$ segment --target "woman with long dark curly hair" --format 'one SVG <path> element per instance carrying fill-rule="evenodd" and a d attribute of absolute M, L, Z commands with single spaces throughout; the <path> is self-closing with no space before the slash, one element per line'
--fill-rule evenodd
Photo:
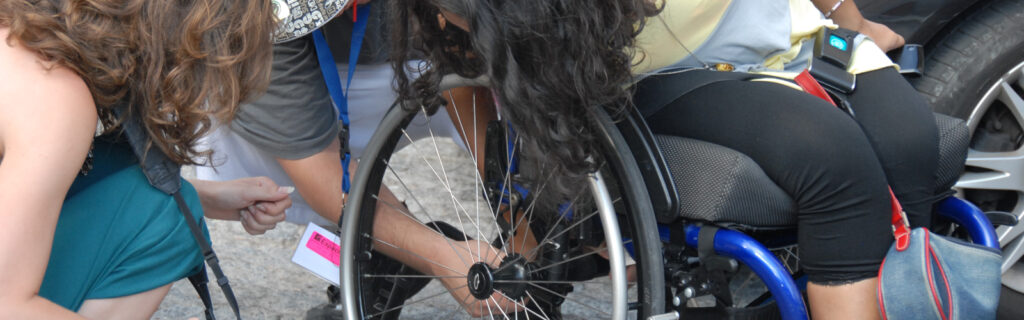
<path fill-rule="evenodd" d="M 270 1 L 185 0 L 181 1 L 110 0 L 0 0 L 0 149 L 0 204 L 4 209 L 0 231 L 0 318 L 149 318 L 174 282 L 201 267 L 202 255 L 183 218 L 197 218 L 202 225 L 202 205 L 210 217 L 239 220 L 239 211 L 256 204 L 260 214 L 280 214 L 290 203 L 286 192 L 264 178 L 248 179 L 233 182 L 185 184 L 181 192 L 195 217 L 183 217 L 171 197 L 151 187 L 121 133 L 122 121 L 133 115 L 148 135 L 147 150 L 158 149 L 176 165 L 189 164 L 206 154 L 195 149 L 195 140 L 209 129 L 210 117 L 230 118 L 240 101 L 261 92 L 268 80 L 271 39 L 276 22 Z"/>
<path fill-rule="evenodd" d="M 583 124 L 591 122 L 595 105 L 608 107 L 613 115 L 626 105 L 629 96 L 626 84 L 632 79 L 631 66 L 634 38 L 642 28 L 645 18 L 658 12 L 653 3 L 643 0 L 592 1 L 588 0 L 509 1 L 434 0 L 427 1 L 400 0 L 395 2 L 392 24 L 396 25 L 392 39 L 405 39 L 394 43 L 393 59 L 401 99 L 411 99 L 427 106 L 443 104 L 437 89 L 442 76 L 453 73 L 466 78 L 488 77 L 497 103 L 502 117 L 514 125 L 523 144 L 521 161 L 534 162 L 539 169 L 528 173 L 535 180 L 551 175 L 561 177 L 545 189 L 568 195 L 594 167 L 588 160 L 594 153 L 593 131 Z M 412 81 L 406 75 L 410 66 L 404 62 L 424 54 L 424 64 L 413 66 L 424 74 Z"/>
<path fill-rule="evenodd" d="M 465 95 L 473 96 L 460 107 L 469 107 L 493 98 L 501 117 L 511 123 L 520 139 L 519 163 L 537 170 L 524 170 L 525 181 L 535 187 L 548 180 L 543 189 L 555 201 L 573 198 L 588 173 L 594 170 L 596 135 L 588 124 L 596 120 L 596 106 L 607 106 L 614 115 L 628 103 L 629 95 L 625 84 L 630 81 L 634 38 L 642 27 L 644 18 L 657 12 L 657 7 L 643 0 L 553 0 L 531 1 L 475 0 L 394 0 L 389 8 L 392 45 L 391 58 L 395 73 L 399 101 L 413 101 L 405 106 L 431 108 L 447 104 L 438 90 L 443 76 L 453 73 L 466 78 L 488 77 L 491 91 L 473 89 Z M 443 242 L 421 240 L 396 246 L 414 252 L 425 252 L 424 247 L 433 247 L 431 258 L 450 267 L 417 266 L 418 261 L 403 256 L 403 252 L 384 246 L 374 248 L 424 273 L 444 277 L 441 281 L 473 316 L 485 316 L 489 309 L 512 312 L 515 306 L 489 306 L 504 299 L 499 293 L 490 301 L 470 297 L 465 280 L 455 277 L 462 269 Z M 377 221 L 389 221 L 373 225 L 375 236 L 384 237 L 389 234 L 381 225 L 392 225 L 408 219 L 396 214 L 381 216 L 383 211 L 377 211 Z M 476 123 L 462 123 L 461 127 L 481 128 L 494 114 L 492 109 L 473 113 Z M 481 150 L 483 137 L 462 137 L 472 152 Z M 477 168 L 481 169 L 483 156 L 477 154 Z M 536 298 L 528 307 L 540 307 Z M 450 100 L 459 100 L 452 92 L 448 92 Z M 449 116 L 461 113 L 449 110 Z M 477 100 L 479 94 L 488 98 Z"/>

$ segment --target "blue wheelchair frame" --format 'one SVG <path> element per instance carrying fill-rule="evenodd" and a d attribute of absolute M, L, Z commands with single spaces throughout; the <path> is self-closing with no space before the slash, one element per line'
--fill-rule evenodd
<path fill-rule="evenodd" d="M 747 266 L 762 280 L 775 299 L 783 319 L 808 319 L 808 311 L 801 294 L 800 289 L 783 264 L 760 242 L 741 232 L 721 228 L 715 233 L 713 247 L 715 252 L 723 256 L 735 259 Z M 999 243 L 993 227 L 986 215 L 977 207 L 969 202 L 955 197 L 948 197 L 940 202 L 937 207 L 937 213 L 964 228 L 974 243 L 999 250 Z M 698 236 L 702 227 L 694 224 L 686 224 L 684 228 L 686 245 L 695 248 L 699 246 Z M 662 232 L 662 241 L 669 242 L 666 232 Z"/>

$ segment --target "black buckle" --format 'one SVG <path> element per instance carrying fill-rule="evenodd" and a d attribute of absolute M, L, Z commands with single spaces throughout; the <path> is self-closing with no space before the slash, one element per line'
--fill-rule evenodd
<path fill-rule="evenodd" d="M 812 58 L 808 70 L 813 77 L 827 89 L 844 94 L 849 94 L 853 92 L 856 87 L 856 79 L 855 75 L 848 72 L 847 71 L 820 58 Z"/>
<path fill-rule="evenodd" d="M 349 125 L 343 124 L 340 127 L 338 134 L 338 138 L 340 145 L 340 152 L 342 156 L 350 154 L 349 131 Z"/>
<path fill-rule="evenodd" d="M 212 265 L 214 264 L 218 264 L 219 260 L 215 253 L 212 250 L 204 254 L 204 258 L 207 263 Z"/>

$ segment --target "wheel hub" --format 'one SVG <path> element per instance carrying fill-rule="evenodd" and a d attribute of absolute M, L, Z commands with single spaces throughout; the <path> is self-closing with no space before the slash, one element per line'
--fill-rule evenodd
<path fill-rule="evenodd" d="M 498 268 L 493 268 L 488 264 L 481 262 L 472 265 L 467 275 L 467 285 L 472 295 L 479 300 L 487 300 L 495 291 L 499 291 L 510 299 L 517 300 L 523 297 L 526 291 L 527 283 L 530 280 L 528 268 L 526 259 L 517 254 L 506 257 L 499 266 Z"/>
<path fill-rule="evenodd" d="M 474 264 L 467 275 L 468 286 L 472 295 L 479 300 L 487 299 L 494 291 L 494 276 L 490 266 L 482 262 Z"/>

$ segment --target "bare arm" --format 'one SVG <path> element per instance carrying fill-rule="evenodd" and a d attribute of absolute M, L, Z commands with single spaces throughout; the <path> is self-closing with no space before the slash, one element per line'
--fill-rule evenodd
<path fill-rule="evenodd" d="M 0 40 L 0 69 L 5 71 L 0 79 L 0 124 L 0 141 L 3 148 L 0 166 L 0 207 L 4 208 L 0 216 L 4 220 L 0 225 L 0 318 L 23 319 L 58 318 L 79 318 L 81 317 L 37 295 L 44 276 L 62 203 L 68 189 L 81 167 L 89 148 L 95 129 L 97 116 L 91 95 L 81 78 L 65 68 L 45 69 L 36 55 L 19 46 L 11 46 Z M 0 39 L 6 39 L 6 30 L 0 30 Z"/>
<path fill-rule="evenodd" d="M 277 159 L 282 168 L 295 184 L 297 190 L 315 212 L 332 222 L 337 222 L 340 218 L 343 199 L 342 186 L 342 169 L 340 161 L 340 142 L 335 138 L 329 146 L 314 155 L 304 158 L 295 160 Z M 350 169 L 350 174 L 354 173 L 354 165 L 357 161 L 352 161 L 353 165 Z"/>
<path fill-rule="evenodd" d="M 832 9 L 841 0 L 812 0 L 815 6 L 824 14 L 831 12 L 830 18 L 841 27 L 859 32 L 864 34 L 871 38 L 883 51 L 889 51 L 901 47 L 905 42 L 904 38 L 886 26 L 866 19 L 863 17 L 854 0 L 844 0 L 833 12 Z"/>

